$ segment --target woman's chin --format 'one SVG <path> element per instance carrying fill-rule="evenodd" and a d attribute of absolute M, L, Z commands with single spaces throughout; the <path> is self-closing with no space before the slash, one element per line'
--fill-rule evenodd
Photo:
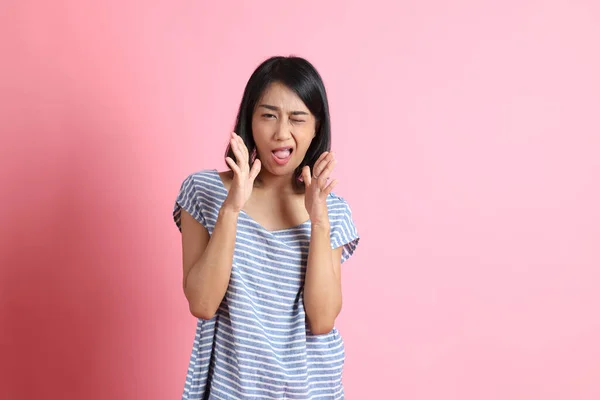
<path fill-rule="evenodd" d="M 270 175 L 277 176 L 292 176 L 298 166 L 296 163 L 289 162 L 285 165 L 279 165 L 275 163 L 270 163 L 266 166 L 263 162 L 262 169 L 267 171 Z"/>

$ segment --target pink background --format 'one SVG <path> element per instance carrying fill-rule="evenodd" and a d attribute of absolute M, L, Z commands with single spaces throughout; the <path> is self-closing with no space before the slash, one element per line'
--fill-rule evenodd
<path fill-rule="evenodd" d="M 274 54 L 297 54 L 309 58 L 321 71 L 329 91 L 340 184 L 336 191 L 350 202 L 363 240 L 354 258 L 344 265 L 344 311 L 337 324 L 348 346 L 345 379 L 347 399 L 600 400 L 600 4 L 596 1 L 328 1 L 279 2 L 105 1 L 101 2 L 10 0 L 0 6 L 0 200 L 0 399 L 177 399 L 181 394 L 195 327 L 181 290 L 180 241 L 170 213 L 179 185 L 188 172 L 223 166 L 222 155 L 247 78 L 260 61 Z"/>

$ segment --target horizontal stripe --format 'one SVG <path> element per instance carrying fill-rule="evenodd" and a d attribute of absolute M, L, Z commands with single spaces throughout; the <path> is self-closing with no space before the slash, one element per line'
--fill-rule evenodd
<path fill-rule="evenodd" d="M 183 399 L 203 400 L 206 390 L 210 392 L 209 399 L 344 399 L 344 393 L 341 380 L 345 357 L 344 343 L 337 329 L 323 335 L 313 335 L 308 328 L 303 300 L 303 288 L 311 234 L 310 221 L 290 228 L 270 232 L 242 210 L 238 219 L 231 277 L 227 292 L 215 316 L 208 321 L 198 320 L 182 396 Z M 173 210 L 173 219 L 181 230 L 181 211 L 185 210 L 212 234 L 222 205 L 227 196 L 227 191 L 216 170 L 208 170 L 189 175 L 183 182 Z M 344 199 L 332 193 L 327 198 L 328 215 L 330 220 L 332 249 L 342 247 L 342 263 L 352 256 L 358 244 L 359 239 L 349 206 Z"/>

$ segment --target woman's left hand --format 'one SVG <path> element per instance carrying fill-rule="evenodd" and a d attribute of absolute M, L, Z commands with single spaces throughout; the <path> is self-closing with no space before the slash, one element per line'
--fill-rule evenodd
<path fill-rule="evenodd" d="M 309 166 L 305 166 L 302 171 L 302 175 L 305 186 L 305 206 L 313 226 L 318 225 L 329 226 L 329 219 L 326 199 L 329 194 L 337 183 L 337 180 L 329 180 L 332 171 L 336 163 L 334 154 L 330 152 L 324 152 L 315 163 L 312 173 Z"/>

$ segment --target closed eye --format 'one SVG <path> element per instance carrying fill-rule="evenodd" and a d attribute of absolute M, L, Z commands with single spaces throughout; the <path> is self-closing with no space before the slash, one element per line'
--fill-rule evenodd
<path fill-rule="evenodd" d="M 277 117 L 273 114 L 266 113 L 266 114 L 261 115 L 266 118 L 275 118 Z"/>

